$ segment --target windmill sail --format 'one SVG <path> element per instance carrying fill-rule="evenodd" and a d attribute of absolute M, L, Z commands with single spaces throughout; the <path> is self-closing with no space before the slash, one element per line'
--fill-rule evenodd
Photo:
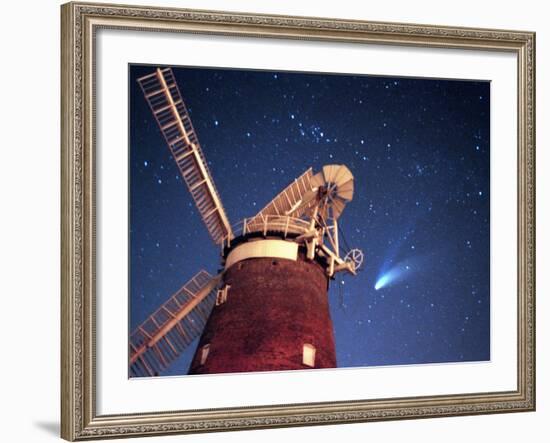
<path fill-rule="evenodd" d="M 217 287 L 221 276 L 212 277 L 208 272 L 202 270 L 184 285 L 140 325 L 130 334 L 130 376 L 156 376 L 169 366 L 202 331 L 215 303 Z"/>
<path fill-rule="evenodd" d="M 312 167 L 296 179 L 272 200 L 257 214 L 246 222 L 251 226 L 263 223 L 266 218 L 281 217 L 299 217 L 310 215 L 312 209 L 319 204 L 322 197 L 318 191 L 322 186 L 325 190 L 324 199 L 328 202 L 332 209 L 333 218 L 338 218 L 347 202 L 353 198 L 353 176 L 347 167 L 343 165 L 325 165 L 320 173 L 313 175 Z"/>
<path fill-rule="evenodd" d="M 307 211 L 311 206 L 315 204 L 314 199 L 311 195 L 315 196 L 314 187 L 315 186 L 312 182 L 313 175 L 312 168 L 310 168 L 296 179 L 272 200 L 258 213 L 253 217 L 247 221 L 249 226 L 260 224 L 268 217 L 280 216 L 285 217 L 290 216 L 295 217 L 299 217 Z"/>
<path fill-rule="evenodd" d="M 174 74 L 170 68 L 158 69 L 155 72 L 137 79 L 147 101 L 192 196 L 211 236 L 215 243 L 220 244 L 224 239 L 233 237 L 231 227 L 217 191 L 189 115 L 175 80 Z"/>

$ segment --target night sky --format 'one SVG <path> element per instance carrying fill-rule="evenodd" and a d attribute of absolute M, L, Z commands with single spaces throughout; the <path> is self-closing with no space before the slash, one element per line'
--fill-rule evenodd
<path fill-rule="evenodd" d="M 264 205 L 311 165 L 316 173 L 325 164 L 346 164 L 355 176 L 355 194 L 339 221 L 347 244 L 364 250 L 366 260 L 357 276 L 337 274 L 329 293 L 339 367 L 490 360 L 489 224 L 490 196 L 490 82 L 195 68 L 173 68 L 231 224 L 256 214 Z M 135 79 L 152 71 L 154 67 L 130 65 L 130 326 L 131 330 L 202 268 L 214 274 L 220 266 L 219 249 L 211 240 Z M 185 374 L 194 350 L 194 345 L 163 374 Z"/>

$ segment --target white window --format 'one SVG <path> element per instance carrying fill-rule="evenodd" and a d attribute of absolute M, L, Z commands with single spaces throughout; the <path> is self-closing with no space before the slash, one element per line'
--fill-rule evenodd
<path fill-rule="evenodd" d="M 303 345 L 303 364 L 310 367 L 314 367 L 315 365 L 315 360 L 316 348 L 311 344 L 307 343 Z"/>
<path fill-rule="evenodd" d="M 228 291 L 230 287 L 230 285 L 225 285 L 225 286 L 217 291 L 216 300 L 216 306 L 218 306 L 226 302 L 227 301 Z"/>
<path fill-rule="evenodd" d="M 206 344 L 201 348 L 200 359 L 200 365 L 204 365 L 207 359 L 209 353 L 210 345 L 211 344 Z"/>

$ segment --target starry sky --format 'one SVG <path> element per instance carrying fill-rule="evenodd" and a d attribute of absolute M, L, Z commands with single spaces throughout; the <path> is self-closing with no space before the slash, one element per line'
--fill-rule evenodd
<path fill-rule="evenodd" d="M 339 367 L 348 367 L 476 361 L 490 360 L 490 82 L 453 80 L 183 67 L 173 69 L 231 224 L 255 214 L 295 178 L 311 166 L 317 171 L 325 164 L 346 164 L 355 176 L 355 194 L 339 221 L 348 247 L 362 249 L 366 260 L 357 276 L 337 274 L 329 293 Z M 201 268 L 215 274 L 219 267 L 219 249 L 211 240 L 135 79 L 153 71 L 153 66 L 129 66 L 130 110 L 130 209 L 130 329 L 134 328 Z M 185 374 L 195 349 L 193 345 L 163 375 Z"/>

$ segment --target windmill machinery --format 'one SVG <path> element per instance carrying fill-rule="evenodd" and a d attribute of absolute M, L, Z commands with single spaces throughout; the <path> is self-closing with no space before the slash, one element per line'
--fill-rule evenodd
<path fill-rule="evenodd" d="M 338 220 L 345 206 L 353 198 L 353 175 L 345 165 L 326 165 L 317 174 L 310 168 L 297 178 L 257 214 L 232 226 L 228 220 L 171 68 L 160 68 L 137 80 L 212 239 L 221 249 L 221 272 L 214 276 L 201 269 L 129 335 L 129 376 L 156 376 L 167 368 L 196 338 L 200 339 L 188 372 L 194 374 L 336 367 L 333 329 L 328 306 L 328 281 L 338 272 L 356 273 L 363 260 L 363 253 L 356 248 L 341 257 L 338 236 Z"/>

